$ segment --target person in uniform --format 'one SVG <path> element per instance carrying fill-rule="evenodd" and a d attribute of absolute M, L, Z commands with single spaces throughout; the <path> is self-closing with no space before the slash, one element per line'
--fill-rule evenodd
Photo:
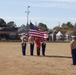
<path fill-rule="evenodd" d="M 21 42 L 22 49 L 22 54 L 23 56 L 26 55 L 26 49 L 27 39 L 25 34 L 24 32 L 21 36 L 21 37 L 22 44 Z"/>
<path fill-rule="evenodd" d="M 37 55 L 40 56 L 40 38 L 38 37 L 36 37 L 35 42 L 36 43 Z"/>
<path fill-rule="evenodd" d="M 41 44 L 42 48 L 42 55 L 45 56 L 45 52 L 46 46 L 46 41 L 43 37 Z"/>
<path fill-rule="evenodd" d="M 30 48 L 30 55 L 33 55 L 34 49 L 34 37 L 30 36 L 29 38 Z"/>
<path fill-rule="evenodd" d="M 72 58 L 73 65 L 76 65 L 76 36 L 71 37 L 73 38 L 71 42 L 70 41 L 70 46 L 71 50 Z"/>

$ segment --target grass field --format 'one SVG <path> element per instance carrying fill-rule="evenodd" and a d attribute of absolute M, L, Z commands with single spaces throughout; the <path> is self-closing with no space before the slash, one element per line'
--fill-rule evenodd
<path fill-rule="evenodd" d="M 36 53 L 36 48 L 34 48 L 34 56 L 30 56 L 29 44 L 27 44 L 26 55 L 27 56 L 22 56 L 21 47 L 21 43 L 19 42 L 0 42 L 0 75 L 76 75 L 76 66 L 74 66 L 72 65 L 72 61 L 70 51 L 70 47 L 69 43 L 47 43 L 46 54 L 46 56 L 42 56 L 42 53 L 41 56 L 37 56 Z"/>

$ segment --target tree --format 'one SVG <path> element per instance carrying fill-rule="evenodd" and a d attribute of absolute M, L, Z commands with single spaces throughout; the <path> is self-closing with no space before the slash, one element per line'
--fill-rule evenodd
<path fill-rule="evenodd" d="M 60 26 L 56 26 L 52 29 L 55 30 L 60 30 Z"/>
<path fill-rule="evenodd" d="M 62 29 L 68 29 L 68 28 L 67 24 L 63 23 L 62 25 Z"/>
<path fill-rule="evenodd" d="M 15 25 L 14 21 L 9 21 L 11 22 L 7 23 L 7 27 L 14 28 L 16 28 L 16 23 Z"/>
<path fill-rule="evenodd" d="M 44 31 L 47 31 L 48 29 L 46 24 L 40 23 L 39 22 L 38 27 Z"/>
<path fill-rule="evenodd" d="M 6 27 L 6 23 L 1 17 L 0 20 L 0 27 Z"/>
<path fill-rule="evenodd" d="M 75 28 L 74 27 L 71 22 L 67 22 L 67 24 L 68 28 L 73 29 L 71 28 Z"/>
<path fill-rule="evenodd" d="M 62 26 L 63 29 L 73 29 L 74 27 L 71 22 L 66 22 L 68 23 L 63 23 Z"/>

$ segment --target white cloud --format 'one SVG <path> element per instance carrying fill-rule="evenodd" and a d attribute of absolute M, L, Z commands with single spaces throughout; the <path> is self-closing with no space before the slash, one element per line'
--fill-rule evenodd
<path fill-rule="evenodd" d="M 32 0 L 24 1 L 26 0 L 22 0 L 18 1 L 12 1 L 4 2 L 0 2 L 0 4 L 7 5 L 11 5 L 24 6 L 28 5 L 38 7 L 52 7 L 65 8 L 71 8 L 76 9 L 76 0 Z"/>
<path fill-rule="evenodd" d="M 59 2 L 76 2 L 76 0 L 30 0 L 33 1 L 48 1 Z"/>
<path fill-rule="evenodd" d="M 76 2 L 76 0 L 53 0 L 51 1 L 55 1 L 66 2 Z"/>
<path fill-rule="evenodd" d="M 41 7 L 50 7 L 63 8 L 68 8 L 72 9 L 70 8 L 76 9 L 76 0 L 71 1 L 73 0 L 41 0 L 37 2 L 37 1 L 32 2 L 31 0 L 31 2 L 30 4 L 29 2 L 30 6 Z"/>

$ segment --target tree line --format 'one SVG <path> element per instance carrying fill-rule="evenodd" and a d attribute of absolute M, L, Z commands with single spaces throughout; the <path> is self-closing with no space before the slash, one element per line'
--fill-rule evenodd
<path fill-rule="evenodd" d="M 9 21 L 11 22 L 6 23 L 4 19 L 0 18 L 0 27 L 6 27 L 15 28 L 19 28 L 17 26 L 19 25 L 16 25 L 14 21 Z M 49 30 L 48 29 L 46 24 L 40 23 L 38 25 L 39 28 L 45 31 Z M 27 27 L 27 25 L 22 24 L 20 27 L 25 26 L 26 29 Z"/>
<path fill-rule="evenodd" d="M 76 29 L 76 23 L 74 24 L 70 23 L 72 22 L 66 22 L 68 23 L 64 23 L 61 25 L 56 26 L 51 30 L 55 29 L 56 30 L 62 29 L 66 30 L 71 29 Z M 11 22 L 6 23 L 4 19 L 0 18 L 0 27 L 7 27 L 14 28 L 18 28 L 18 24 L 17 26 L 14 21 L 9 21 Z M 39 28 L 45 31 L 47 31 L 51 29 L 49 28 L 48 28 L 46 24 L 43 23 L 39 23 L 38 26 Z M 25 26 L 26 29 L 27 27 L 27 25 L 23 25 Z M 20 28 L 22 26 L 21 24 Z"/>
<path fill-rule="evenodd" d="M 15 21 L 11 21 L 7 23 L 3 20 L 5 19 L 0 18 L 0 27 L 5 27 L 16 28 L 18 26 L 13 22 Z"/>
<path fill-rule="evenodd" d="M 76 23 L 74 24 L 70 23 L 72 22 L 68 22 L 66 23 L 61 24 L 63 25 L 55 26 L 53 29 L 59 30 L 60 29 L 68 30 L 71 29 L 76 29 Z"/>

